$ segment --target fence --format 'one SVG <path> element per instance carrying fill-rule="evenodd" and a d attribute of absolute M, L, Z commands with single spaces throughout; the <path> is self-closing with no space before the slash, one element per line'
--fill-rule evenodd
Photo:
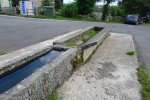
<path fill-rule="evenodd" d="M 17 12 L 16 11 L 16 7 L 2 7 L 1 9 L 1 13 L 10 14 L 16 14 Z"/>

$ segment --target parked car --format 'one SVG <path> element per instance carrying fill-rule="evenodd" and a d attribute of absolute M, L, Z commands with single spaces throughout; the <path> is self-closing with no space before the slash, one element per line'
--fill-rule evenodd
<path fill-rule="evenodd" d="M 128 15 L 125 20 L 125 23 L 139 25 L 137 24 L 142 24 L 143 22 L 142 17 L 140 15 L 136 14 L 134 15 Z"/>
<path fill-rule="evenodd" d="M 150 20 L 150 16 L 149 15 L 147 15 L 143 17 L 142 16 L 142 20 L 145 22 L 149 22 Z"/>

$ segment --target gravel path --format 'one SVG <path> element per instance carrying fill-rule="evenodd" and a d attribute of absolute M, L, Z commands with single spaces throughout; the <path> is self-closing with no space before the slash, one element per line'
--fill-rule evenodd
<path fill-rule="evenodd" d="M 136 56 L 129 56 L 125 53 L 132 50 L 136 50 L 134 48 L 132 37 L 131 35 L 127 35 L 121 34 L 112 33 L 110 37 L 104 41 L 104 43 L 98 48 L 96 52 L 92 57 L 89 62 L 88 62 L 73 73 L 72 77 L 67 81 L 60 87 L 57 90 L 59 97 L 60 100 L 141 100 L 140 91 L 139 93 L 140 87 L 140 86 L 137 80 L 137 78 L 136 74 L 137 70 L 136 70 L 138 66 Z"/>

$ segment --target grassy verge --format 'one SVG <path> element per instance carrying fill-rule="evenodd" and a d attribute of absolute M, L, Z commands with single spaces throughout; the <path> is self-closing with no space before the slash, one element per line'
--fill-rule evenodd
<path fill-rule="evenodd" d="M 14 14 L 16 15 L 8 14 L 1 14 L 4 15 L 17 16 L 21 17 L 34 18 L 44 19 L 48 19 L 61 20 L 75 21 L 83 21 L 92 22 L 96 22 L 109 23 L 117 24 L 120 23 L 124 23 L 121 21 L 106 21 L 92 20 L 84 19 L 77 17 L 72 18 L 68 18 L 61 16 L 50 17 L 41 15 L 37 16 L 24 15 L 20 15 Z"/>
<path fill-rule="evenodd" d="M 59 20 L 63 20 L 76 21 L 82 21 L 93 22 L 97 22 L 110 23 L 115 23 L 113 24 L 117 23 L 115 24 L 120 23 L 124 23 L 120 21 L 105 21 L 91 20 L 83 19 L 78 17 L 68 18 L 62 16 L 58 16 L 52 17 L 45 16 L 39 15 L 41 16 L 23 16 L 26 17 L 35 18 L 46 19 L 50 19 Z"/>
<path fill-rule="evenodd" d="M 140 83 L 142 88 L 141 91 L 142 96 L 142 100 L 150 100 L 150 79 L 149 75 L 143 67 L 140 67 L 138 70 L 138 79 Z"/>

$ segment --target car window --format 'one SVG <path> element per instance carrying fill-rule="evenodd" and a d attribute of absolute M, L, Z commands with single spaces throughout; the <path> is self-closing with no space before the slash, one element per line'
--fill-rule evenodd
<path fill-rule="evenodd" d="M 126 17 L 128 18 L 126 19 L 132 20 L 134 18 L 132 17 L 134 16 L 130 15 Z"/>
<path fill-rule="evenodd" d="M 129 20 L 138 20 L 138 16 L 134 15 L 128 15 L 127 18 Z"/>

